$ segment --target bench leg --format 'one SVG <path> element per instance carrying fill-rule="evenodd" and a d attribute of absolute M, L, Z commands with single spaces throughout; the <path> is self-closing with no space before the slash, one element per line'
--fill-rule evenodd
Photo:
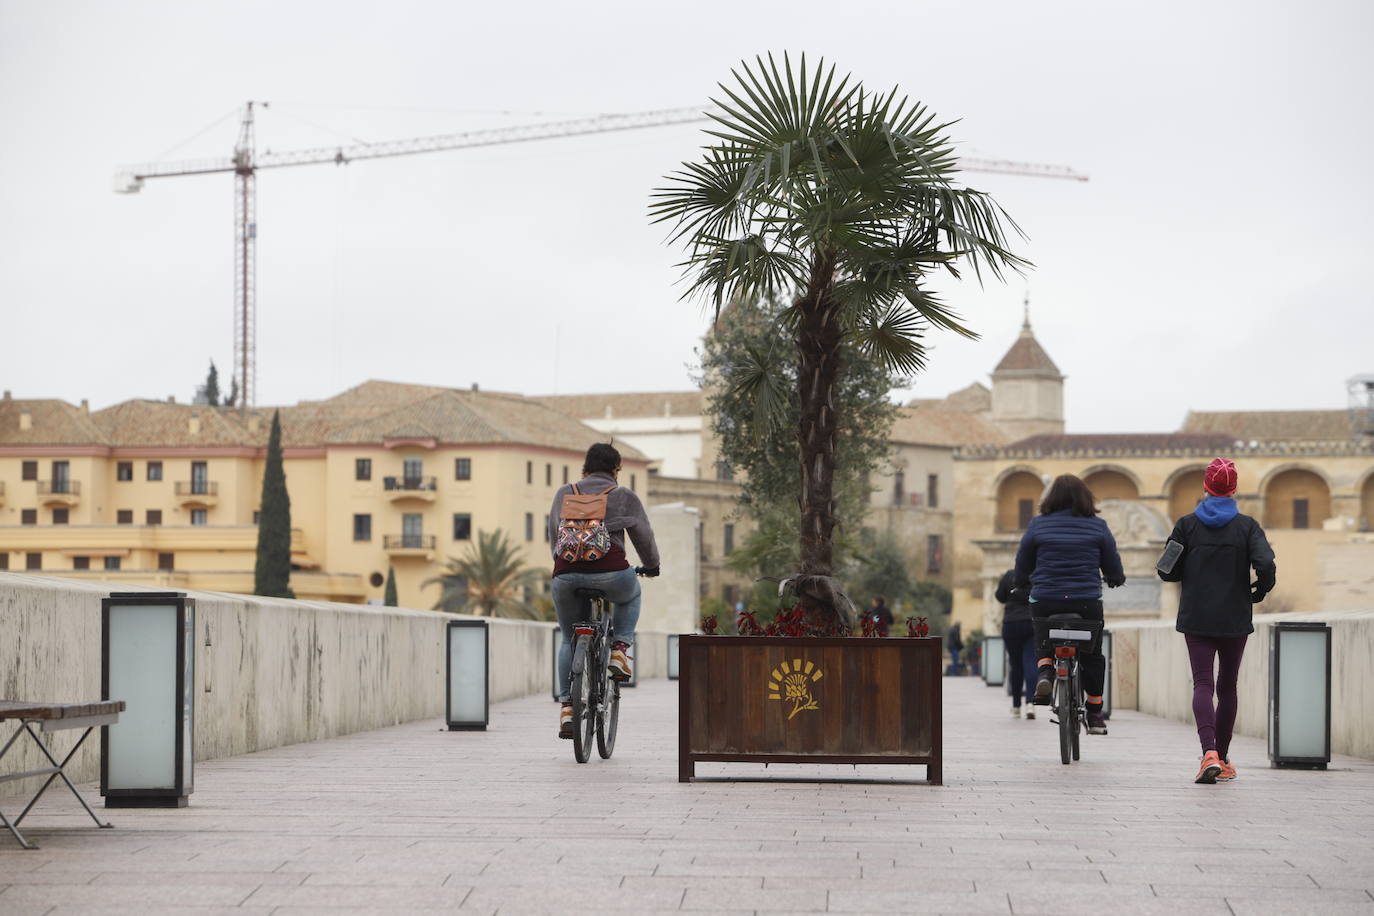
<path fill-rule="evenodd" d="M 95 727 L 88 727 L 64 759 L 59 763 L 38 736 L 32 732 L 30 723 L 26 721 L 23 726 L 46 757 L 57 768 L 57 772 L 51 775 L 31 800 L 14 822 L 16 827 L 20 823 L 55 780 L 59 776 L 99 828 L 111 828 L 113 824 L 101 822 L 65 774 L 64 768 L 76 754 Z"/>

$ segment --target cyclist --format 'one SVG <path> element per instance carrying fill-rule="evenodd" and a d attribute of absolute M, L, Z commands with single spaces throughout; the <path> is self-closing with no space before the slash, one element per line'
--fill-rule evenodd
<path fill-rule="evenodd" d="M 585 604 L 576 597 L 577 588 L 599 589 L 615 606 L 613 621 L 614 639 L 610 661 L 613 678 L 630 679 L 633 661 L 629 653 L 640 611 L 641 591 L 636 573 L 626 557 L 624 539 L 628 533 L 643 566 L 643 575 L 651 577 L 659 575 L 659 555 L 649 520 L 639 497 L 631 490 L 617 485 L 621 464 L 620 452 L 608 443 L 596 443 L 587 450 L 579 483 L 563 485 L 555 494 L 549 516 L 549 538 L 554 554 L 552 593 L 561 634 L 558 662 L 560 702 L 559 738 L 573 738 L 572 708 L 569 696 L 574 628 L 585 618 Z M 564 497 L 575 494 L 606 497 L 605 517 L 601 521 L 609 534 L 609 549 L 598 559 L 568 562 L 557 552 Z"/>
<path fill-rule="evenodd" d="M 1054 671 L 1048 639 L 1048 616 L 1069 613 L 1088 620 L 1103 621 L 1102 580 L 1111 588 L 1124 584 L 1125 576 L 1115 540 L 1106 522 L 1099 518 L 1092 493 L 1080 478 L 1067 474 L 1056 477 L 1021 540 L 1015 563 L 1015 579 L 1018 587 L 1029 585 L 1031 614 L 1039 655 L 1034 703 L 1047 705 L 1053 688 Z M 1104 735 L 1108 733 L 1101 707 L 1106 665 L 1099 638 L 1080 658 L 1086 702 L 1086 720 L 1089 734 Z"/>
<path fill-rule="evenodd" d="M 1275 555 L 1258 521 L 1239 512 L 1234 497 L 1238 481 L 1236 466 L 1228 459 L 1216 458 L 1204 472 L 1205 497 L 1193 512 L 1178 519 L 1169 540 L 1182 547 L 1182 553 L 1170 563 L 1162 562 L 1158 574 L 1163 580 L 1182 583 L 1176 627 L 1185 637 L 1194 681 L 1193 706 L 1203 757 L 1194 782 L 1205 784 L 1236 778 L 1236 770 L 1227 757 L 1238 707 L 1237 682 L 1245 645 L 1252 630 L 1253 604 L 1261 602 L 1276 583 Z M 1252 568 L 1257 581 L 1249 582 Z"/>

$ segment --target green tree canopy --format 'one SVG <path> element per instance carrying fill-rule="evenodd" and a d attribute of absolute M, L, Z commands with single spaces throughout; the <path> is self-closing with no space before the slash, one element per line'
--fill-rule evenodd
<path fill-rule="evenodd" d="M 280 412 L 274 412 L 267 451 L 261 494 L 258 530 L 254 593 L 262 596 L 294 598 L 289 582 L 291 567 L 291 523 L 290 502 L 282 460 Z"/>
<path fill-rule="evenodd" d="M 686 246 L 687 295 L 703 295 L 716 306 L 778 293 L 789 302 L 775 327 L 795 352 L 799 403 L 800 571 L 813 588 L 812 605 L 837 606 L 833 539 L 838 517 L 835 486 L 839 418 L 834 403 L 835 388 L 847 370 L 845 343 L 853 343 L 861 355 L 906 376 L 921 370 L 926 360 L 925 332 L 933 328 L 974 335 L 929 289 L 929 275 L 942 271 L 958 277 L 962 265 L 996 277 L 1027 263 L 1010 251 L 1003 226 L 1015 226 L 988 194 L 958 185 L 958 165 L 946 128 L 924 106 L 892 91 L 877 94 L 822 63 L 815 70 L 768 56 L 739 68 L 714 102 L 712 140 L 698 160 L 683 164 L 652 197 L 651 218 L 674 225 L 672 239 Z M 782 388 L 760 374 L 752 389 L 761 416 L 772 416 L 774 430 L 784 430 Z"/>
<path fill-rule="evenodd" d="M 463 557 L 446 560 L 443 574 L 425 581 L 422 586 L 441 585 L 441 595 L 433 609 L 453 612 L 468 610 L 482 616 L 500 616 L 539 619 L 542 615 L 533 605 L 524 601 L 526 588 L 536 588 L 544 575 L 543 571 L 525 566 L 519 548 L 502 530 L 479 531 L 476 541 L 469 544 Z"/>

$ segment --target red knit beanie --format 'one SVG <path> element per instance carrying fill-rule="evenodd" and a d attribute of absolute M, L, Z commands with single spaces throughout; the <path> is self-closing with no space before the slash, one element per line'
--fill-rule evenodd
<path fill-rule="evenodd" d="M 1215 496 L 1226 497 L 1232 496 L 1236 491 L 1238 483 L 1238 478 L 1236 466 L 1232 461 L 1222 458 L 1215 458 L 1206 469 L 1204 479 L 1204 489 L 1210 494 Z"/>

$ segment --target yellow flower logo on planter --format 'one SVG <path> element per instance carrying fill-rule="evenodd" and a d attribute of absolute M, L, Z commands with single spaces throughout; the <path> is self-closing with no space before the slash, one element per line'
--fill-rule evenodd
<path fill-rule="evenodd" d="M 793 659 L 790 664 L 785 660 L 771 672 L 769 684 L 769 699 L 791 702 L 792 707 L 787 719 L 789 720 L 802 710 L 814 710 L 820 708 L 811 691 L 811 685 L 822 678 L 824 672 L 811 661 L 804 662 L 800 659 Z"/>

